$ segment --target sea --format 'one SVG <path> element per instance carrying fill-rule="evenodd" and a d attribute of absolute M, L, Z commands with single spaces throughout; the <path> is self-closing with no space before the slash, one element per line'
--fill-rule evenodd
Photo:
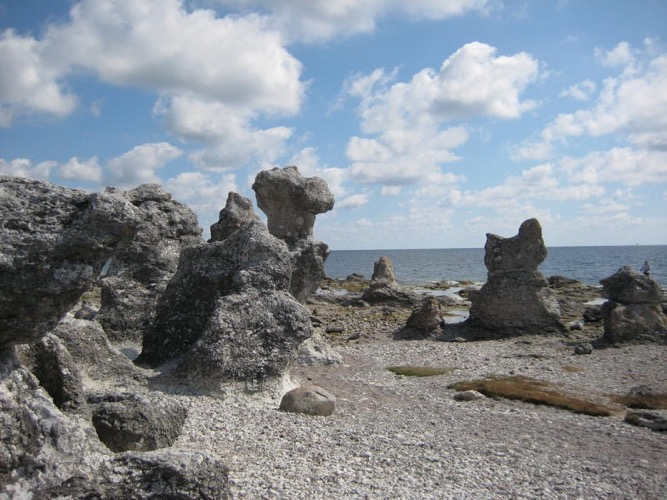
<path fill-rule="evenodd" d="M 484 263 L 484 249 L 480 248 L 462 249 L 362 250 L 332 250 L 325 264 L 325 271 L 328 278 L 343 279 L 353 273 L 360 274 L 368 278 L 372 277 L 374 263 L 382 256 L 391 257 L 397 281 L 402 284 L 419 285 L 440 281 L 472 281 L 482 283 L 486 282 L 487 272 Z M 568 277 L 590 285 L 599 285 L 599 281 L 614 274 L 620 267 L 627 266 L 639 270 L 646 259 L 651 267 L 650 276 L 658 282 L 663 288 L 667 287 L 667 245 L 636 245 L 627 246 L 549 247 L 547 258 L 538 268 L 546 277 L 557 275 Z"/>

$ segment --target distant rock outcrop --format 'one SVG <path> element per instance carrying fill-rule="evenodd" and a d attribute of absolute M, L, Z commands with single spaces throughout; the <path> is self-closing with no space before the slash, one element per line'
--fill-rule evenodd
<path fill-rule="evenodd" d="M 522 222 L 517 236 L 507 238 L 488 233 L 485 248 L 485 262 L 488 272 L 487 281 L 483 287 L 470 295 L 471 304 L 470 315 L 463 326 L 468 329 L 478 331 L 480 336 L 510 336 L 523 334 L 556 333 L 566 332 L 566 328 L 561 320 L 559 306 L 554 294 L 548 287 L 548 282 L 537 267 L 546 258 L 547 252 L 542 236 L 541 226 L 535 218 Z"/>
<path fill-rule="evenodd" d="M 222 241 L 229 237 L 238 229 L 252 222 L 261 220 L 254 211 L 251 200 L 234 192 L 229 192 L 225 207 L 220 212 L 218 221 L 210 226 L 211 237 L 209 242 Z"/>
<path fill-rule="evenodd" d="M 613 275 L 600 281 L 603 287 L 603 295 L 609 299 L 602 307 L 602 312 L 604 324 L 604 339 L 612 343 L 667 342 L 667 316 L 663 313 L 662 304 L 662 289 L 657 282 L 627 266 L 623 266 Z"/>
<path fill-rule="evenodd" d="M 365 302 L 372 304 L 385 303 L 395 303 L 412 306 L 419 304 L 420 300 L 416 295 L 405 290 L 396 282 L 393 264 L 389 256 L 381 256 L 374 264 L 374 269 L 371 281 L 368 288 L 363 293 L 361 299 Z"/>
<path fill-rule="evenodd" d="M 258 173 L 253 186 L 257 200 L 258 207 L 266 214 L 268 229 L 272 235 L 286 242 L 290 252 L 294 270 L 289 291 L 302 304 L 317 288 L 325 276 L 324 263 L 329 254 L 329 248 L 324 242 L 313 240 L 313 231 L 316 215 L 330 211 L 334 205 L 334 197 L 324 180 L 316 177 L 304 179 L 294 165 L 283 169 L 276 168 Z"/>
<path fill-rule="evenodd" d="M 432 296 L 427 296 L 422 301 L 421 305 L 413 310 L 411 315 L 408 319 L 405 327 L 397 331 L 394 335 L 394 340 L 419 340 L 431 338 L 432 339 L 438 338 L 442 333 L 443 320 L 441 312 L 441 305 L 437 298 Z"/>
<path fill-rule="evenodd" d="M 154 367 L 170 362 L 175 365 L 173 375 L 178 383 L 201 388 L 212 392 L 225 391 L 225 386 L 239 381 L 251 389 L 261 389 L 271 382 L 281 378 L 295 355 L 297 347 L 312 334 L 309 312 L 288 293 L 292 269 L 291 255 L 285 243 L 269 234 L 265 226 L 258 222 L 252 222 L 236 231 L 224 241 L 207 243 L 183 250 L 178 269 L 161 298 L 155 322 L 144 339 L 142 352 L 136 361 Z"/>
<path fill-rule="evenodd" d="M 116 254 L 104 268 L 104 277 L 101 281 L 101 306 L 97 318 L 111 341 L 131 340 L 139 343 L 155 317 L 157 301 L 176 270 L 180 253 L 184 248 L 203 242 L 195 214 L 190 208 L 173 200 L 171 194 L 154 184 L 146 184 L 128 191 L 107 188 L 107 192 L 122 196 L 135 207 L 139 218 L 137 234 L 129 245 Z"/>

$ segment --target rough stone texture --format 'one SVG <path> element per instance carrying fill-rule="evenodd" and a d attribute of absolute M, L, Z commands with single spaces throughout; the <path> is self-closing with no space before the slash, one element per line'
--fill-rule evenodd
<path fill-rule="evenodd" d="M 299 347 L 297 355 L 296 363 L 300 365 L 329 365 L 342 363 L 342 356 L 337 352 L 324 340 L 319 332 L 315 331 L 311 337 L 302 343 Z"/>
<path fill-rule="evenodd" d="M 328 247 L 325 243 L 313 240 L 313 231 L 316 215 L 331 210 L 334 205 L 334 198 L 325 181 L 317 177 L 303 178 L 296 167 L 292 166 L 281 169 L 277 168 L 267 171 L 263 171 L 258 174 L 253 185 L 257 200 L 257 205 L 266 215 L 269 232 L 274 236 L 286 242 L 291 252 L 294 272 L 291 279 L 290 292 L 302 304 L 317 288 L 324 277 L 324 263 L 329 253 Z"/>
<path fill-rule="evenodd" d="M 22 362 L 37 378 L 40 384 L 52 398 L 55 405 L 62 411 L 68 413 L 79 413 L 86 417 L 90 416 L 86 401 L 84 389 L 79 370 L 68 350 L 58 337 L 50 333 L 34 344 L 17 346 L 17 353 Z"/>
<path fill-rule="evenodd" d="M 253 209 L 252 201 L 248 198 L 242 196 L 234 192 L 229 192 L 225 207 L 219 212 L 219 221 L 210 226 L 211 237 L 209 242 L 219 241 L 223 241 L 240 228 L 251 222 L 260 220 Z"/>
<path fill-rule="evenodd" d="M 134 451 L 150 451 L 171 446 L 180 433 L 187 416 L 187 409 L 181 404 L 164 397 L 153 397 L 128 394 L 105 394 L 107 395 L 89 397 L 92 409 L 92 421 L 100 440 L 113 452 Z"/>
<path fill-rule="evenodd" d="M 581 355 L 589 355 L 593 353 L 593 345 L 590 343 L 587 342 L 576 345 L 574 350 L 574 354 Z"/>
<path fill-rule="evenodd" d="M 60 319 L 76 304 L 82 294 L 89 289 L 107 260 L 112 254 L 131 241 L 137 226 L 136 210 L 124 197 L 113 193 L 87 193 L 28 179 L 0 176 L 0 347 L 10 344 L 35 341 L 55 327 Z"/>
<path fill-rule="evenodd" d="M 64 344 L 70 354 L 76 362 L 77 368 L 82 375 L 84 389 L 88 386 L 98 387 L 102 385 L 121 385 L 125 387 L 131 385 L 146 386 L 146 376 L 127 357 L 110 344 L 104 330 L 97 322 L 72 318 L 71 314 L 67 315 L 53 331 L 53 335 L 59 338 Z"/>
<path fill-rule="evenodd" d="M 667 342 L 667 316 L 663 313 L 662 304 L 662 291 L 658 283 L 649 277 L 642 274 L 629 267 L 624 266 L 613 275 L 600 281 L 603 287 L 603 293 L 609 300 L 601 306 L 604 324 L 604 339 L 611 343 L 632 342 Z"/>
<path fill-rule="evenodd" d="M 421 305 L 413 310 L 406 323 L 405 327 L 395 333 L 394 339 L 399 340 L 435 338 L 439 337 L 442 333 L 442 328 L 443 320 L 441 312 L 441 305 L 437 298 L 432 296 L 426 296 L 422 301 Z"/>
<path fill-rule="evenodd" d="M 391 304 L 398 304 L 412 306 L 420 303 L 420 299 L 417 295 L 406 290 L 396 283 L 381 281 L 371 281 L 368 288 L 362 294 L 361 300 L 370 304 L 378 304 L 382 303 Z"/>
<path fill-rule="evenodd" d="M 106 452 L 104 447 L 97 439 L 89 419 L 73 415 L 67 416 L 57 409 L 49 395 L 40 387 L 37 379 L 19 363 L 12 347 L 0 353 L 0 492 L 4 491 L 11 498 L 27 498 L 27 492 L 46 484 L 56 484 L 79 472 L 95 466 Z"/>
<path fill-rule="evenodd" d="M 567 330 L 560 318 L 559 305 L 552 290 L 547 287 L 548 283 L 537 267 L 547 255 L 539 222 L 535 219 L 530 219 L 523 222 L 517 235 L 511 238 L 505 238 L 488 233 L 485 248 L 485 264 L 488 270 L 487 282 L 480 290 L 470 294 L 471 305 L 470 316 L 463 325 L 468 329 L 475 330 L 482 336 L 508 336 L 533 333 L 561 333 Z"/>
<path fill-rule="evenodd" d="M 196 451 L 174 450 L 161 450 L 141 453 L 129 452 L 121 454 L 103 461 L 99 467 L 90 473 L 72 476 L 60 485 L 37 491 L 36 498 L 130 499 L 222 499 L 231 498 L 228 480 L 229 469 L 217 459 L 208 454 Z"/>
<path fill-rule="evenodd" d="M 110 340 L 115 341 L 131 340 L 139 343 L 154 319 L 157 301 L 176 270 L 182 249 L 202 242 L 201 231 L 194 213 L 190 208 L 172 199 L 171 195 L 156 184 L 146 184 L 128 191 L 121 191 L 111 188 L 106 191 L 123 197 L 135 207 L 139 217 L 139 225 L 137 233 L 131 244 L 115 255 L 104 268 L 105 278 L 100 281 L 102 294 L 98 320 L 104 328 Z"/>
<path fill-rule="evenodd" d="M 312 334 L 308 310 L 297 302 L 287 292 L 292 274 L 291 257 L 285 243 L 270 235 L 262 223 L 252 222 L 238 230 L 224 241 L 205 244 L 189 248 L 182 253 L 178 270 L 170 282 L 159 304 L 157 316 L 153 327 L 144 338 L 143 349 L 137 361 L 155 367 L 171 361 L 177 363 L 176 372 L 181 383 L 213 389 L 218 384 L 235 381 L 261 385 L 265 380 L 281 377 L 296 353 L 297 346 Z"/>
<path fill-rule="evenodd" d="M 308 415 L 323 416 L 329 416 L 333 414 L 336 404 L 336 397 L 328 391 L 314 384 L 305 384 L 286 393 L 281 400 L 279 409 L 285 412 L 300 413 Z"/>
<path fill-rule="evenodd" d="M 371 280 L 374 282 L 385 282 L 389 284 L 396 282 L 394 269 L 392 260 L 387 256 L 381 256 L 374 264 L 374 268 Z"/>
<path fill-rule="evenodd" d="M 642 427 L 646 427 L 652 430 L 657 431 L 667 432 L 667 410 L 635 410 L 627 412 L 625 417 L 625 421 L 631 424 Z"/>

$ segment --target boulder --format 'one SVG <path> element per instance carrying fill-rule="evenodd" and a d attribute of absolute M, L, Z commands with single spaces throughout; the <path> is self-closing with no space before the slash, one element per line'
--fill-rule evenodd
<path fill-rule="evenodd" d="M 286 242 L 291 253 L 293 270 L 289 292 L 302 304 L 317 288 L 325 276 L 324 263 L 329 254 L 329 249 L 325 243 L 313 240 L 313 231 L 316 215 L 331 210 L 334 205 L 334 198 L 325 181 L 317 177 L 309 178 L 302 177 L 296 166 L 292 166 L 282 169 L 276 168 L 258 173 L 252 187 L 256 194 L 258 207 L 266 214 L 268 230 L 274 236 Z"/>
<path fill-rule="evenodd" d="M 536 268 L 548 254 L 542 238 L 541 226 L 536 219 L 530 219 L 523 222 L 517 235 L 511 238 L 505 238 L 488 233 L 485 248 L 485 264 L 488 270 L 487 281 L 481 289 L 470 293 L 471 306 L 469 318 L 464 322 L 464 327 L 482 337 L 500 337 L 524 334 L 561 333 L 568 331 L 561 319 L 558 302 L 546 279 Z"/>
<path fill-rule="evenodd" d="M 136 362 L 154 367 L 170 363 L 175 364 L 175 382 L 216 392 L 227 383 L 241 382 L 260 388 L 266 383 L 280 379 L 295 356 L 297 347 L 312 334 L 309 311 L 290 295 L 288 290 L 292 273 L 291 256 L 285 243 L 269 234 L 265 226 L 258 222 L 252 222 L 236 231 L 224 241 L 207 243 L 183 250 L 178 269 L 161 298 L 154 325 L 144 337 L 142 351 Z"/>
<path fill-rule="evenodd" d="M 219 499 L 223 500 L 231 498 L 229 487 L 229 469 L 217 459 L 203 452 L 188 450 L 174 450 L 166 449 L 147 452 L 126 452 L 104 460 L 96 469 L 73 475 L 61 484 L 42 489 L 36 492 L 35 498 L 136 499 L 140 500 L 157 499 Z"/>
<path fill-rule="evenodd" d="M 417 340 L 431 338 L 438 338 L 442 333 L 443 319 L 441 313 L 441 305 L 438 299 L 432 296 L 427 296 L 422 301 L 421 305 L 413 310 L 405 326 L 394 334 L 394 340 L 404 340 L 413 339 Z"/>
<path fill-rule="evenodd" d="M 298 349 L 296 363 L 303 366 L 327 365 L 342 364 L 342 356 L 322 338 L 321 334 L 315 331 L 312 336 L 301 344 Z M 326 332 L 329 333 L 328 327 Z"/>
<path fill-rule="evenodd" d="M 170 399 L 162 394 L 158 397 L 148 395 L 142 396 L 135 394 L 105 394 L 89 396 L 88 400 L 91 406 L 93 424 L 101 441 L 113 452 L 134 451 L 150 451 L 171 446 L 179 436 L 187 415 L 187 408 L 176 401 Z"/>
<path fill-rule="evenodd" d="M 662 291 L 657 282 L 627 266 L 623 266 L 613 275 L 600 281 L 603 287 L 603 295 L 609 299 L 602 305 L 602 313 L 604 325 L 603 339 L 611 343 L 667 342 L 667 316 L 663 313 L 662 302 Z"/>
<path fill-rule="evenodd" d="M 209 242 L 222 241 L 227 238 L 237 230 L 251 222 L 259 221 L 260 220 L 254 211 L 251 200 L 234 192 L 229 192 L 225 207 L 220 212 L 218 221 L 210 226 L 211 237 Z"/>
<path fill-rule="evenodd" d="M 336 404 L 336 397 L 328 391 L 314 384 L 304 384 L 288 392 L 282 397 L 279 409 L 285 412 L 300 413 L 308 415 L 321 416 L 330 416 L 334 412 Z"/>
<path fill-rule="evenodd" d="M 185 248 L 203 242 L 195 214 L 190 208 L 172 199 L 171 195 L 156 184 L 145 184 L 126 192 L 107 187 L 107 192 L 121 196 L 135 207 L 139 218 L 137 233 L 131 244 L 121 250 L 105 265 L 103 278 L 100 282 L 101 290 L 101 306 L 97 318 L 111 341 L 131 340 L 139 343 L 155 317 L 157 302 L 176 270 L 181 251 Z"/>
<path fill-rule="evenodd" d="M 9 344 L 35 342 L 55 327 L 63 316 L 76 305 L 83 293 L 89 289 L 98 276 L 105 262 L 116 252 L 129 244 L 135 234 L 138 221 L 136 210 L 128 200 L 115 193 L 89 193 L 65 188 L 39 181 L 4 176 L 0 176 L 0 348 Z"/>
<path fill-rule="evenodd" d="M 667 432 L 667 410 L 631 410 L 626 413 L 625 421 L 633 425 L 644 427 L 657 431 Z"/>
<path fill-rule="evenodd" d="M 90 416 L 80 372 L 71 355 L 60 339 L 50 332 L 35 344 L 16 346 L 17 353 L 23 365 L 28 368 L 37 378 L 41 386 L 51 397 L 55 405 L 62 411 L 66 413 L 79 413 L 86 417 Z"/>

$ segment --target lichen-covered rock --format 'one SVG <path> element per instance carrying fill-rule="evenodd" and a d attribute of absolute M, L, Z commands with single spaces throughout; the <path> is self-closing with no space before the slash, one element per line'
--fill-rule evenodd
<path fill-rule="evenodd" d="M 177 382 L 216 391 L 227 382 L 262 383 L 270 379 L 280 378 L 295 355 L 297 346 L 312 334 L 309 312 L 287 292 L 292 274 L 291 256 L 284 242 L 270 235 L 261 223 L 253 222 L 236 231 L 224 241 L 205 244 L 186 249 L 182 254 L 178 270 L 170 282 L 160 302 L 155 323 L 144 339 L 142 351 L 137 362 L 155 366 L 174 361 Z"/>
<path fill-rule="evenodd" d="M 159 398 L 148 393 L 144 395 L 132 394 L 113 394 L 93 395 L 88 398 L 92 409 L 92 421 L 100 440 L 113 452 L 133 451 L 150 451 L 171 446 L 180 434 L 187 415 L 187 407 L 161 394 Z"/>
<path fill-rule="evenodd" d="M 154 319 L 157 303 L 169 280 L 175 273 L 181 251 L 185 248 L 203 242 L 195 214 L 190 208 L 172 199 L 171 195 L 156 184 L 146 184 L 128 191 L 107 188 L 107 192 L 122 196 L 135 207 L 139 220 L 137 233 L 130 245 L 120 251 L 104 266 L 104 278 L 100 281 L 101 291 L 101 307 L 97 318 L 104 328 L 110 340 L 115 341 L 131 340 L 136 342 L 140 341 Z"/>
<path fill-rule="evenodd" d="M 227 238 L 237 230 L 251 222 L 259 221 L 260 219 L 254 211 L 251 200 L 234 192 L 229 192 L 225 207 L 220 212 L 218 221 L 210 226 L 211 237 L 209 242 L 222 241 Z"/>
<path fill-rule="evenodd" d="M 504 238 L 488 233 L 485 248 L 485 264 L 488 270 L 487 281 L 483 287 L 470 295 L 471 304 L 470 315 L 464 325 L 467 329 L 476 331 L 479 336 L 485 337 L 508 336 L 524 334 L 555 333 L 562 333 L 567 330 L 561 319 L 558 302 L 546 279 L 536 268 L 547 255 L 539 222 L 535 219 L 530 219 L 523 222 L 517 235 L 511 238 Z"/>
<path fill-rule="evenodd" d="M 257 205 L 266 215 L 269 232 L 274 236 L 286 242 L 292 255 L 293 273 L 289 292 L 302 304 L 315 291 L 325 276 L 324 263 L 329 254 L 328 246 L 322 242 L 313 240 L 313 231 L 316 215 L 331 210 L 334 205 L 334 198 L 325 181 L 317 177 L 303 178 L 296 167 L 292 166 L 281 169 L 277 168 L 267 171 L 263 171 L 258 174 L 253 185 L 257 200 Z"/>
<path fill-rule="evenodd" d="M 34 342 L 54 328 L 62 317 L 76 304 L 83 293 L 89 289 L 110 256 L 132 240 L 138 221 L 135 208 L 123 197 L 113 193 L 88 193 L 28 179 L 0 176 L 0 348 L 9 344 Z"/>
<path fill-rule="evenodd" d="M 603 293 L 609 300 L 603 304 L 602 311 L 604 326 L 604 339 L 611 343 L 667 342 L 667 317 L 663 312 L 662 303 L 662 291 L 658 283 L 649 277 L 642 274 L 629 267 L 623 266 L 613 275 L 600 281 L 603 287 Z"/>

